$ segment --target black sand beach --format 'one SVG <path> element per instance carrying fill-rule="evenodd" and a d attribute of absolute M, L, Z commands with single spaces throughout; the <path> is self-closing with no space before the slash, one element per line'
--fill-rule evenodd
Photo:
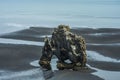
<path fill-rule="evenodd" d="M 91 28 L 76 28 L 71 30 L 72 32 L 83 36 L 86 40 L 88 53 L 89 51 L 93 51 L 103 56 L 104 56 L 103 58 L 99 57 L 99 55 L 94 56 L 100 59 L 98 60 L 91 59 L 91 56 L 88 55 L 89 58 L 87 64 L 95 68 L 91 68 L 91 70 L 85 71 L 75 71 L 67 70 L 61 71 L 55 70 L 55 76 L 49 79 L 50 80 L 107 80 L 102 77 L 97 75 L 93 75 L 94 72 L 97 72 L 97 69 L 101 70 L 110 71 L 119 72 L 118 75 L 120 75 L 120 29 L 108 28 L 93 29 Z M 38 77 L 40 77 L 36 72 L 33 77 L 32 74 L 25 76 L 14 77 L 14 75 L 12 75 L 12 73 L 31 70 L 36 69 L 41 69 L 38 67 L 30 65 L 31 62 L 39 59 L 41 55 L 41 52 L 42 46 L 36 45 L 19 44 L 15 44 L 16 42 L 11 43 L 7 42 L 4 43 L 0 42 L 0 80 L 39 80 L 43 80 Z M 1 33 L 0 38 L 5 39 L 24 40 L 26 41 L 43 42 L 45 38 L 40 36 L 51 35 L 53 28 L 35 27 L 31 27 L 31 28 L 23 30 L 10 33 L 2 34 Z M 7 73 L 4 71 L 8 71 L 12 72 L 11 74 L 13 77 L 7 78 L 2 76 Z M 113 74 L 112 76 L 114 77 L 110 80 L 119 80 L 120 78 L 120 77 L 115 75 L 115 78 Z M 95 55 L 95 53 L 94 54 L 90 53 L 93 55 Z M 22 78 L 25 77 L 24 79 Z M 27 74 L 26 72 L 25 74 Z M 5 72 L 2 72 L 3 71 Z M 23 73 L 24 75 L 24 72 Z"/>

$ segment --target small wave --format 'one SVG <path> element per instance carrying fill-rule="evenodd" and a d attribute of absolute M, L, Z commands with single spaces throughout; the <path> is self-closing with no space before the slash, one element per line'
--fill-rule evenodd
<path fill-rule="evenodd" d="M 93 67 L 88 64 L 87 65 L 88 67 L 94 70 L 96 70 L 96 72 L 92 73 L 94 75 L 104 79 L 105 80 L 118 80 L 120 77 L 119 78 L 120 72 L 115 71 L 111 71 L 103 70 Z"/>
<path fill-rule="evenodd" d="M 108 35 L 117 35 L 119 33 L 92 33 L 87 35 L 98 36 L 102 36 L 105 35 L 103 36 Z"/>
<path fill-rule="evenodd" d="M 5 26 L 8 26 L 21 28 L 29 28 L 29 25 L 27 25 L 16 23 L 4 23 Z"/>
<path fill-rule="evenodd" d="M 5 25 L 9 26 L 18 27 L 24 27 L 24 25 L 13 23 L 6 23 Z"/>
<path fill-rule="evenodd" d="M 88 59 L 89 60 L 101 61 L 108 62 L 120 63 L 120 60 L 119 60 L 105 56 L 102 55 L 94 51 L 87 51 Z"/>
<path fill-rule="evenodd" d="M 40 67 L 39 63 L 38 65 L 39 61 L 40 60 L 35 60 L 31 62 L 30 61 L 30 65 L 36 67 Z"/>
<path fill-rule="evenodd" d="M 43 35 L 39 37 L 43 38 L 48 37 L 52 37 L 52 35 Z"/>
<path fill-rule="evenodd" d="M 22 40 L 10 39 L 0 38 L 0 43 L 9 44 L 18 44 L 29 45 L 42 46 L 44 45 L 44 42 L 38 42 L 32 41 Z"/>
<path fill-rule="evenodd" d="M 20 24 L 16 23 L 2 23 L 1 25 L 0 23 L 1 28 L 0 26 L 0 33 L 2 34 L 9 33 L 21 30 L 26 29 L 30 28 L 29 27 L 29 25 Z"/>
<path fill-rule="evenodd" d="M 39 68 L 35 68 L 37 69 L 33 69 L 24 71 L 20 71 L 16 72 L 8 71 L 0 72 L 0 80 L 45 80 L 43 76 L 43 73 L 41 69 Z"/>

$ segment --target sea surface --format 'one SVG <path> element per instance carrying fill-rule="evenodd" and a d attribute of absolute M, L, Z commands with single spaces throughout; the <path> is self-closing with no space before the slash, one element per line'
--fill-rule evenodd
<path fill-rule="evenodd" d="M 54 27 L 58 26 L 60 24 L 64 24 L 69 25 L 72 27 L 80 27 L 86 28 L 84 27 L 91 28 L 120 28 L 120 0 L 0 0 L 0 34 L 5 33 L 11 32 L 22 29 L 27 28 L 31 26 Z"/>

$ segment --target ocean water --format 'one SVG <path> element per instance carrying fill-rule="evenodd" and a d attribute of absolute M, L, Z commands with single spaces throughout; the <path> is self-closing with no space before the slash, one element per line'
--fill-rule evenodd
<path fill-rule="evenodd" d="M 120 28 L 120 0 L 0 0 L 0 34 L 5 33 L 6 33 L 30 27 L 31 26 L 40 26 L 51 27 L 55 27 L 60 24 L 64 24 L 69 25 L 72 27 L 78 27 L 101 28 Z"/>

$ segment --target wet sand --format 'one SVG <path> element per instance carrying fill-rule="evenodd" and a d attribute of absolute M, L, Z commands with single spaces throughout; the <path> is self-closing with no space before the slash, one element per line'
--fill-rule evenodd
<path fill-rule="evenodd" d="M 41 53 L 42 46 L 36 45 L 18 44 L 13 44 L 11 43 L 7 44 L 7 42 L 5 43 L 0 43 L 0 70 L 7 71 L 11 71 L 16 72 L 30 70 L 34 69 L 38 69 L 38 67 L 32 66 L 29 63 L 35 60 L 39 60 Z M 80 28 L 78 29 L 73 29 L 71 30 L 72 32 L 83 36 L 84 37 L 85 37 L 87 45 L 87 50 L 91 51 L 95 51 L 104 56 L 116 59 L 116 60 L 120 60 L 120 53 L 119 55 L 120 49 L 120 45 L 116 45 L 113 43 L 120 43 L 120 29 L 113 29 L 105 28 L 96 29 L 84 28 Z M 44 40 L 42 36 L 51 34 L 53 30 L 53 28 L 46 28 L 42 27 L 42 28 L 35 27 L 31 27 L 31 28 L 23 30 L 10 33 L 8 33 L 0 35 L 0 38 L 9 39 L 23 40 L 30 41 L 43 42 Z M 67 70 L 61 71 L 55 71 L 55 76 L 49 80 L 105 80 L 100 77 L 92 74 L 92 73 L 97 71 L 93 69 L 92 69 L 89 71 L 82 72 L 76 71 Z M 88 64 L 93 67 L 103 70 L 111 71 L 115 71 L 120 72 L 120 62 L 117 63 L 113 62 L 109 62 L 93 60 L 88 60 L 87 64 Z M 1 80 L 12 80 L 12 77 L 11 79 L 7 79 L 5 78 Z M 114 80 L 120 80 L 115 78 L 114 78 Z M 39 80 L 34 78 L 33 80 Z M 101 45 L 96 45 L 97 44 L 103 44 Z M 27 76 L 30 78 L 31 78 L 31 76 Z M 112 45 L 107 45 L 107 44 L 111 44 Z M 23 80 L 21 77 L 20 80 Z M 2 76 L 0 74 L 0 76 L 1 78 Z M 94 45 L 92 45 L 93 43 Z"/>

